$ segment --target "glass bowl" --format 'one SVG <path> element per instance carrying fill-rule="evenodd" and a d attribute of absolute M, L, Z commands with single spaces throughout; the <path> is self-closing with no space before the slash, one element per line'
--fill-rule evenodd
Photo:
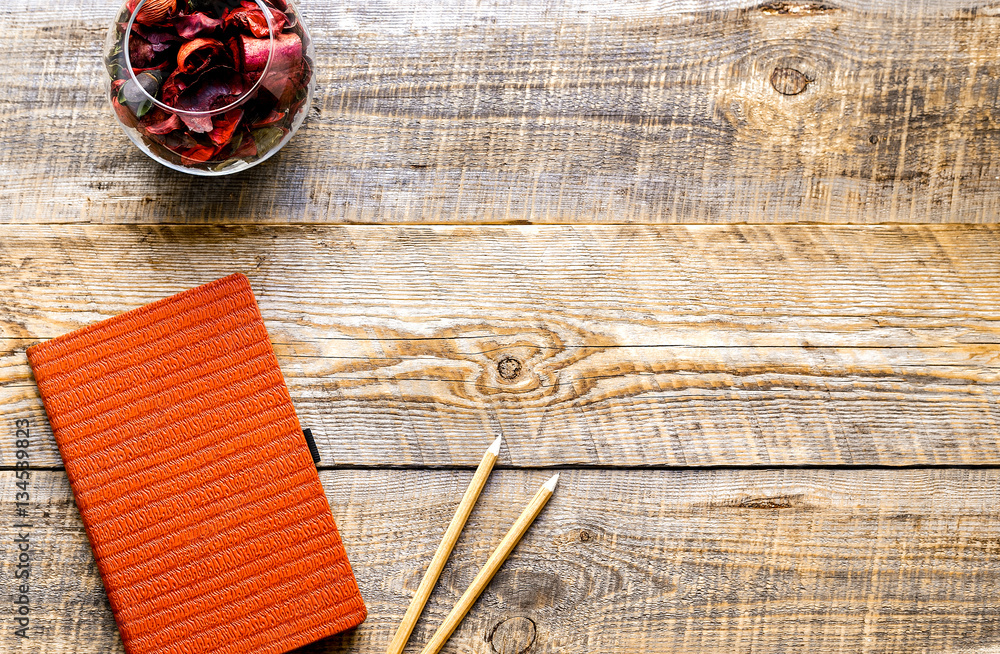
<path fill-rule="evenodd" d="M 106 90 L 113 113 L 129 138 L 147 155 L 166 166 L 190 174 L 211 176 L 235 173 L 262 162 L 282 148 L 300 127 L 308 112 L 315 89 L 313 70 L 314 50 L 305 24 L 290 0 L 126 0 L 108 31 L 105 52 Z"/>

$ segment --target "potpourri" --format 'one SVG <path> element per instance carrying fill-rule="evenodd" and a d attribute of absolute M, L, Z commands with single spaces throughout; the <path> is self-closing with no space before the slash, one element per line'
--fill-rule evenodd
<path fill-rule="evenodd" d="M 240 162 L 254 163 L 276 149 L 300 120 L 306 107 L 313 70 L 307 51 L 308 34 L 288 0 L 146 0 L 128 0 L 118 17 L 106 63 L 110 78 L 110 101 L 122 124 L 136 132 L 153 154 L 176 165 L 218 171 Z M 129 34 L 127 25 L 134 12 L 135 18 Z"/>

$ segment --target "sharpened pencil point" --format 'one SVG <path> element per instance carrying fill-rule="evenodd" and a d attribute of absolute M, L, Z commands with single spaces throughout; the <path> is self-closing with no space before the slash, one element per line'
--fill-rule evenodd
<path fill-rule="evenodd" d="M 499 456 L 502 440 L 502 436 L 498 436 L 496 439 L 488 449 L 487 451 L 495 456 Z"/>
<path fill-rule="evenodd" d="M 543 486 L 545 488 L 550 492 L 554 492 L 557 483 L 559 478 L 559 474 L 557 473 L 546 482 Z"/>

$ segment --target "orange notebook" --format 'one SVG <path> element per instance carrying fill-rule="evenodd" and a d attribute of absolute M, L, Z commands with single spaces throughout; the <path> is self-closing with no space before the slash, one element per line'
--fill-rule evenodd
<path fill-rule="evenodd" d="M 134 654 L 256 653 L 279 654 L 357 625 L 367 617 L 364 605 L 248 281 L 243 275 L 233 275 L 32 347 L 27 352 L 127 653 Z"/>

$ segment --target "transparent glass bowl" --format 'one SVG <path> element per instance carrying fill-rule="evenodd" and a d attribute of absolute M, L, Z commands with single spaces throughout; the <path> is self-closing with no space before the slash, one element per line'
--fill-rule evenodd
<path fill-rule="evenodd" d="M 147 155 L 166 166 L 190 174 L 211 176 L 235 173 L 262 162 L 282 148 L 300 127 L 308 112 L 315 89 L 313 70 L 314 49 L 305 25 L 290 0 L 126 0 L 110 26 L 105 48 L 106 90 L 113 113 L 129 138 Z"/>

